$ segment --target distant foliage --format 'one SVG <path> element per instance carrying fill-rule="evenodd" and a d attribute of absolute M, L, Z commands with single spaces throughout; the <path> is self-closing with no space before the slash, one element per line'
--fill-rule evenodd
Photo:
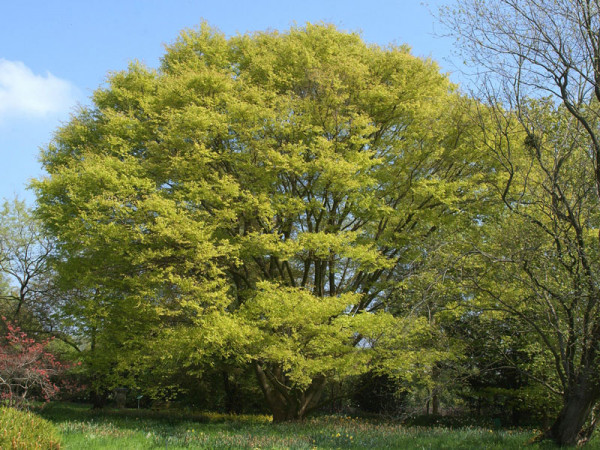
<path fill-rule="evenodd" d="M 378 375 L 370 372 L 359 377 L 352 400 L 362 411 L 373 413 L 381 413 L 394 416 L 399 416 L 405 413 L 406 403 L 406 393 L 402 388 L 399 382 L 393 378 L 385 375 Z"/>
<path fill-rule="evenodd" d="M 48 450 L 61 448 L 59 435 L 56 429 L 51 423 L 28 411 L 21 411 L 6 407 L 0 407 L 0 449 L 39 449 Z"/>

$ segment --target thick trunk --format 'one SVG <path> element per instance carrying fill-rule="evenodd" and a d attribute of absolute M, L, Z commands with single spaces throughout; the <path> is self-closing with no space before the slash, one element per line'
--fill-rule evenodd
<path fill-rule="evenodd" d="M 255 372 L 260 386 L 266 401 L 273 415 L 273 422 L 277 423 L 303 420 L 307 413 L 311 411 L 317 405 L 323 391 L 325 383 L 325 379 L 321 377 L 314 380 L 309 387 L 304 390 L 293 389 L 285 385 L 285 378 L 278 370 L 274 373 L 267 373 L 263 367 L 257 361 L 254 365 Z"/>
<path fill-rule="evenodd" d="M 278 423 L 302 420 L 302 417 L 300 417 L 297 405 L 293 403 L 289 404 L 285 402 L 270 402 L 270 406 L 273 416 L 273 422 Z"/>
<path fill-rule="evenodd" d="M 560 446 L 567 446 L 582 445 L 588 441 L 596 424 L 596 418 L 591 416 L 599 397 L 598 385 L 590 379 L 593 376 L 588 374 L 580 377 L 580 380 L 566 396 L 561 410 L 557 418 L 551 427 L 542 435 L 542 439 L 550 439 Z"/>
<path fill-rule="evenodd" d="M 101 391 L 92 390 L 90 393 L 90 401 L 92 404 L 92 408 L 95 409 L 100 409 L 105 407 L 108 401 L 108 400 L 107 396 L 105 392 Z"/>

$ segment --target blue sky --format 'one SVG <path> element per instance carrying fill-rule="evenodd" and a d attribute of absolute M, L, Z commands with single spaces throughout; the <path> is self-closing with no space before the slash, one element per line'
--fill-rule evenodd
<path fill-rule="evenodd" d="M 349 31 L 360 31 L 365 41 L 382 45 L 390 43 L 410 44 L 414 54 L 435 59 L 447 73 L 453 71 L 450 39 L 435 36 L 443 31 L 429 11 L 436 11 L 445 0 L 320 0 L 252 0 L 209 0 L 3 0 L 0 21 L 0 198 L 11 199 L 16 195 L 32 204 L 34 196 L 26 188 L 29 179 L 44 175 L 38 160 L 39 149 L 49 142 L 55 129 L 68 118 L 78 105 L 85 105 L 93 91 L 104 82 L 107 73 L 127 68 L 128 61 L 137 60 L 156 68 L 165 45 L 174 41 L 181 29 L 197 26 L 203 19 L 228 35 L 266 29 L 284 30 L 295 24 L 301 25 L 307 22 L 327 22 Z"/>

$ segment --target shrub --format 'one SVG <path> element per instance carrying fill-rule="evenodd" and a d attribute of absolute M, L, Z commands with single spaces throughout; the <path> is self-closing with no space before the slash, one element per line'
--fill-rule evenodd
<path fill-rule="evenodd" d="M 8 407 L 0 407 L 0 449 L 24 450 L 35 449 L 60 449 L 60 440 L 58 432 L 52 424 L 44 419 L 28 411 L 23 411 Z"/>
<path fill-rule="evenodd" d="M 38 342 L 28 336 L 17 326 L 7 321 L 2 317 L 8 329 L 8 333 L 4 339 L 0 341 L 0 398 L 10 406 L 22 406 L 31 398 L 48 401 L 59 392 L 59 388 L 56 384 L 54 379 L 69 367 L 59 361 L 47 349 L 50 340 Z"/>

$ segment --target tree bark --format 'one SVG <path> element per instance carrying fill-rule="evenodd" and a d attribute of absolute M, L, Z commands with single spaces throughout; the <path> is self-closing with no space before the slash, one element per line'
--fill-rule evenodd
<path fill-rule="evenodd" d="M 541 439 L 550 439 L 560 446 L 572 446 L 585 444 L 590 438 L 596 424 L 596 417 L 590 417 L 597 403 L 600 396 L 599 386 L 589 371 L 580 377 L 579 381 L 570 392 L 565 395 L 563 406 L 557 418 L 553 424 L 541 437 Z"/>
<path fill-rule="evenodd" d="M 286 386 L 285 379 L 280 370 L 275 370 L 274 373 L 268 373 L 259 362 L 255 362 L 254 367 L 256 376 L 267 403 L 273 415 L 273 422 L 278 423 L 303 420 L 307 413 L 316 407 L 323 392 L 325 384 L 325 377 L 320 377 L 314 379 L 310 385 L 304 390 L 294 388 Z"/>
<path fill-rule="evenodd" d="M 92 404 L 92 409 L 101 409 L 105 407 L 107 403 L 107 396 L 105 392 L 92 389 L 90 393 L 90 401 Z"/>
<path fill-rule="evenodd" d="M 234 383 L 232 383 L 229 377 L 229 373 L 224 369 L 221 373 L 223 382 L 223 386 L 225 395 L 225 409 L 227 413 L 232 414 L 240 413 L 242 410 L 241 406 L 242 406 L 238 400 L 239 397 L 238 392 L 238 386 Z"/>
<path fill-rule="evenodd" d="M 432 398 L 432 414 L 436 416 L 440 414 L 439 410 L 440 406 L 439 395 L 434 391 Z"/>

